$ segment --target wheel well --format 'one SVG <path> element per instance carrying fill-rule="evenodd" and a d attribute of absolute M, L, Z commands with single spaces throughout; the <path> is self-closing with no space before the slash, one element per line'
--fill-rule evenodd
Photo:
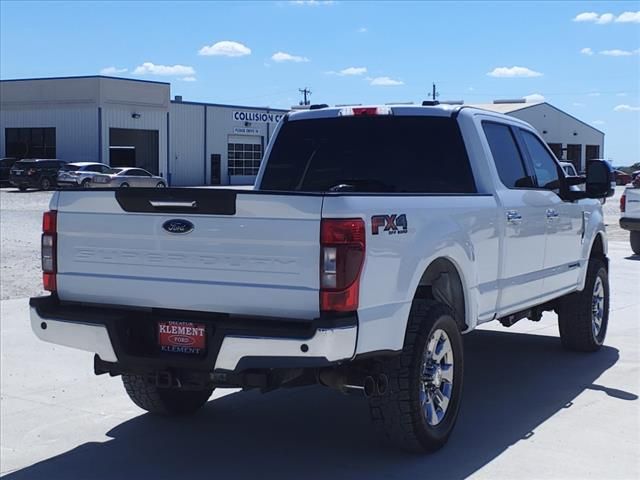
<path fill-rule="evenodd" d="M 589 258 L 597 258 L 601 259 L 606 262 L 606 257 L 604 251 L 604 246 L 601 234 L 597 234 L 592 246 Z"/>
<path fill-rule="evenodd" d="M 422 275 L 414 298 L 429 299 L 443 303 L 450 307 L 454 313 L 454 318 L 462 331 L 467 329 L 464 291 L 461 278 L 456 267 L 450 260 L 444 258 L 440 258 L 433 261 Z"/>

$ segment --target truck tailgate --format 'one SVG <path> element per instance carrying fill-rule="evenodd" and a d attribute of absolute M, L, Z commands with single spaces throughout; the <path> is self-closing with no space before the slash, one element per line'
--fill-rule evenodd
<path fill-rule="evenodd" d="M 61 300 L 144 307 L 152 307 L 253 315 L 313 318 L 319 315 L 319 237 L 322 195 L 283 195 L 212 189 L 122 189 L 118 191 L 66 191 L 58 193 L 58 294 Z M 194 227 L 189 233 L 170 232 L 172 220 L 178 222 L 178 227 Z"/>
<path fill-rule="evenodd" d="M 621 215 L 624 217 L 636 218 L 640 219 L 640 188 L 631 188 L 627 187 L 624 193 L 626 196 L 626 205 L 625 212 Z"/>

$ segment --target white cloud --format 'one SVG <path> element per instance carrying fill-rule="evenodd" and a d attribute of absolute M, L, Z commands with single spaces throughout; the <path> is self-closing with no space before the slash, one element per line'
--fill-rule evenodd
<path fill-rule="evenodd" d="M 630 56 L 635 54 L 639 51 L 632 51 L 617 49 L 613 49 L 611 50 L 604 50 L 599 52 L 601 55 L 618 57 L 625 56 Z"/>
<path fill-rule="evenodd" d="M 204 56 L 215 56 L 238 57 L 249 55 L 251 54 L 251 49 L 245 45 L 238 42 L 225 40 L 217 42 L 211 45 L 204 45 L 198 52 L 198 54 Z"/>
<path fill-rule="evenodd" d="M 584 12 L 579 14 L 572 20 L 575 22 L 593 22 L 598 20 L 599 16 L 597 13 L 593 12 Z"/>
<path fill-rule="evenodd" d="M 348 76 L 355 76 L 362 75 L 368 72 L 366 67 L 349 67 L 338 71 L 329 71 L 324 73 L 329 75 Z"/>
<path fill-rule="evenodd" d="M 591 92 L 587 94 L 587 96 L 592 97 L 599 97 L 601 94 L 598 92 Z"/>
<path fill-rule="evenodd" d="M 375 86 L 394 86 L 403 85 L 404 83 L 403 81 L 391 78 L 387 76 L 383 76 L 381 77 L 369 78 L 370 85 Z"/>
<path fill-rule="evenodd" d="M 109 66 L 111 67 L 106 67 L 100 70 L 100 74 L 103 75 L 114 75 L 124 73 L 128 71 L 128 69 L 126 68 L 118 68 L 114 66 Z"/>
<path fill-rule="evenodd" d="M 580 53 L 588 56 L 592 56 L 594 53 L 592 49 L 587 47 L 580 50 Z"/>
<path fill-rule="evenodd" d="M 615 95 L 618 97 L 626 97 L 627 95 L 627 93 L 625 92 L 620 92 Z"/>
<path fill-rule="evenodd" d="M 526 67 L 515 66 L 511 67 L 495 67 L 492 71 L 487 73 L 488 76 L 503 78 L 530 77 L 538 77 L 543 75 L 542 73 L 532 70 Z"/>
<path fill-rule="evenodd" d="M 583 103 L 579 102 L 573 102 L 573 104 L 572 105 L 576 107 L 584 107 L 587 106 Z"/>
<path fill-rule="evenodd" d="M 632 106 L 625 104 L 620 104 L 622 105 L 617 105 L 613 110 L 617 112 L 625 112 L 640 111 L 640 106 Z"/>
<path fill-rule="evenodd" d="M 188 76 L 181 78 L 182 81 L 189 82 L 193 82 L 197 81 L 196 77 L 192 76 Z"/>
<path fill-rule="evenodd" d="M 602 120 L 595 120 L 591 122 L 593 125 L 603 125 L 606 123 Z"/>
<path fill-rule="evenodd" d="M 277 52 L 272 55 L 271 59 L 276 62 L 293 62 L 297 63 L 304 62 L 309 62 L 308 58 L 302 56 L 298 56 L 283 52 Z"/>
<path fill-rule="evenodd" d="M 170 76 L 193 76 L 196 74 L 194 67 L 176 64 L 171 66 L 167 65 L 157 65 L 150 62 L 144 62 L 143 64 L 138 66 L 134 69 L 133 73 L 137 75 L 147 75 Z"/>
<path fill-rule="evenodd" d="M 629 11 L 630 12 L 624 12 L 618 16 L 615 20 L 615 22 L 620 23 L 640 23 L 640 11 L 633 12 Z"/>
<path fill-rule="evenodd" d="M 368 32 L 368 29 L 365 27 L 362 27 L 358 28 L 357 32 L 360 33 L 364 33 Z"/>
<path fill-rule="evenodd" d="M 534 93 L 529 95 L 525 95 L 524 97 L 527 103 L 530 103 L 541 102 L 545 101 L 545 97 L 541 94 L 537 93 Z"/>
<path fill-rule="evenodd" d="M 573 19 L 574 22 L 590 22 L 598 24 L 608 24 L 613 22 L 618 23 L 640 23 L 640 11 L 633 12 L 632 10 L 627 12 L 624 12 L 617 16 L 611 13 L 607 13 L 599 14 L 595 12 L 584 12 L 577 15 Z"/>

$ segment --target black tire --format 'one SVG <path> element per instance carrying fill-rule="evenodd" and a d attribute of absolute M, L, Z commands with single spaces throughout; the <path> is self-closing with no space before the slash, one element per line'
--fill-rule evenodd
<path fill-rule="evenodd" d="M 41 190 L 46 191 L 50 190 L 53 185 L 52 180 L 47 177 L 43 177 L 40 181 L 40 188 Z"/>
<path fill-rule="evenodd" d="M 463 345 L 460 331 L 450 308 L 437 302 L 422 300 L 414 300 L 410 314 L 402 353 L 383 361 L 380 372 L 388 377 L 388 389 L 384 395 L 369 397 L 369 404 L 371 417 L 374 424 L 391 442 L 402 449 L 414 452 L 430 452 L 441 448 L 447 441 L 454 427 L 458 414 L 462 392 L 463 376 Z M 427 403 L 422 404 L 424 371 L 424 356 L 431 337 L 438 330 L 444 331 L 448 337 L 453 355 L 453 379 L 450 399 L 443 418 L 435 425 L 430 425 L 426 418 L 425 407 Z M 442 382 L 443 387 L 448 382 Z"/>
<path fill-rule="evenodd" d="M 122 380 L 127 394 L 134 403 L 141 408 L 151 413 L 163 415 L 185 415 L 194 413 L 206 404 L 213 391 L 213 388 L 202 390 L 182 390 L 176 389 L 160 388 L 153 384 L 149 383 L 144 375 L 122 374 Z"/>
<path fill-rule="evenodd" d="M 640 255 L 640 231 L 631 231 L 630 234 L 630 243 L 632 251 L 637 255 Z"/>
<path fill-rule="evenodd" d="M 90 187 L 90 183 L 91 183 L 90 179 L 86 179 L 81 182 L 81 188 L 86 189 Z"/>
<path fill-rule="evenodd" d="M 121 184 L 120 187 L 121 188 L 128 188 L 129 186 L 129 184 L 125 182 Z"/>
<path fill-rule="evenodd" d="M 156 188 L 164 188 L 167 186 L 163 183 L 165 182 L 158 182 L 158 185 L 157 183 Z"/>
<path fill-rule="evenodd" d="M 18 187 L 19 191 L 23 192 L 27 190 L 27 187 L 23 185 L 22 185 Z"/>
<path fill-rule="evenodd" d="M 590 258 L 584 290 L 570 294 L 560 300 L 557 311 L 560 336 L 562 345 L 566 350 L 585 352 L 593 352 L 600 349 L 604 341 L 608 325 L 609 311 L 609 286 L 607 269 L 604 262 L 597 258 Z M 593 312 L 594 304 L 594 288 L 599 278 L 602 283 L 604 299 L 601 303 L 602 312 L 601 323 L 599 329 L 594 328 Z"/>

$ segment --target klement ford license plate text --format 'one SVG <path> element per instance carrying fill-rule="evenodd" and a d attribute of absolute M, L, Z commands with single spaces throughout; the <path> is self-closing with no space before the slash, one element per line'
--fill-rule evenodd
<path fill-rule="evenodd" d="M 162 351 L 175 353 L 194 354 L 200 354 L 205 352 L 206 346 L 206 334 L 205 325 L 191 322 L 171 321 L 160 321 L 158 324 L 158 342 Z"/>

